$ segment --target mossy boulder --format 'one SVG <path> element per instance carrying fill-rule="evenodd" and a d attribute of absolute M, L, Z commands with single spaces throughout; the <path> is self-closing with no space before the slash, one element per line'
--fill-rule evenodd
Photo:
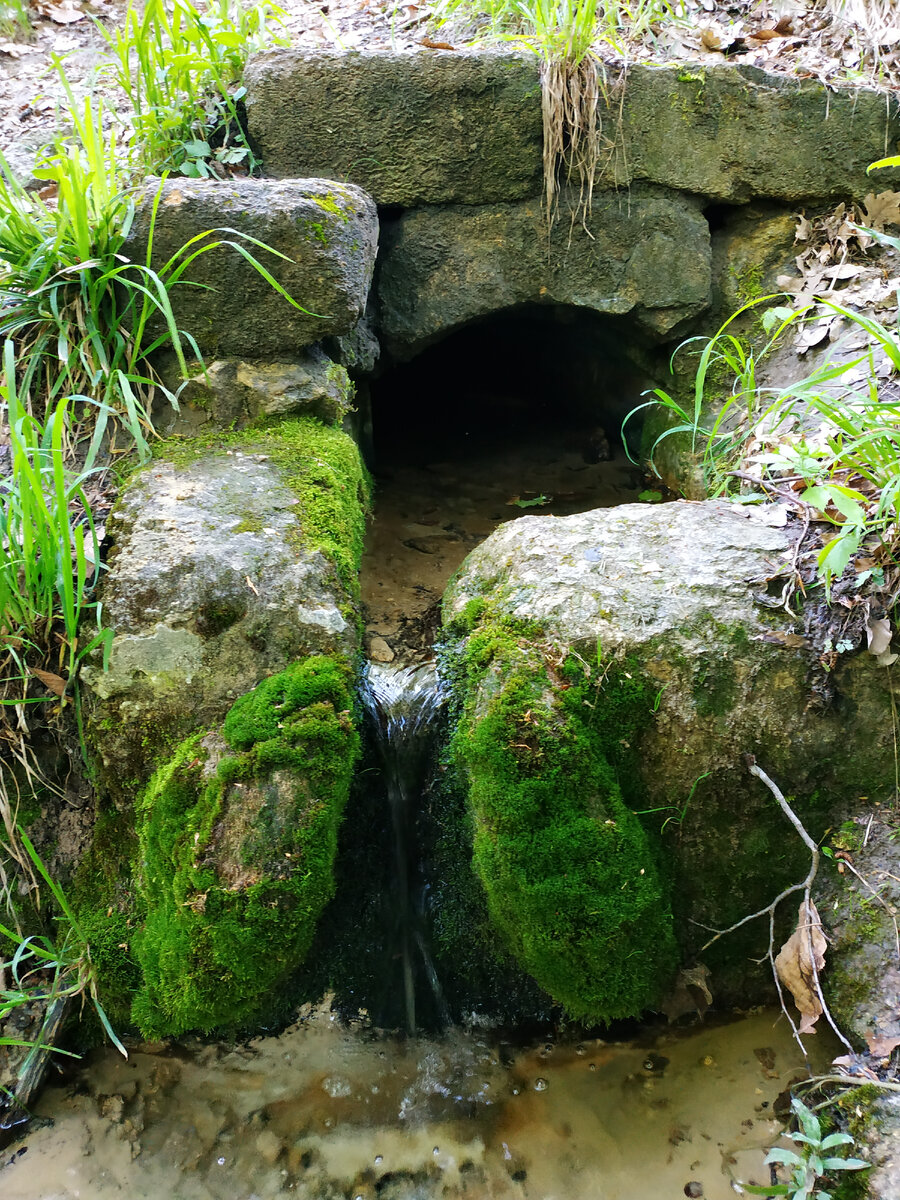
<path fill-rule="evenodd" d="M 623 506 L 564 518 L 525 517 L 504 525 L 470 555 L 445 596 L 445 623 L 453 655 L 470 661 L 482 636 L 471 615 L 487 604 L 490 626 L 510 630 L 484 667 L 453 674 L 453 690 L 462 715 L 454 745 L 468 782 L 480 874 L 499 924 L 523 923 L 509 939 L 527 937 L 526 905 L 513 902 L 514 890 L 545 853 L 564 865 L 566 844 L 580 863 L 584 852 L 577 836 L 560 836 L 575 811 L 587 838 L 591 819 L 624 830 L 620 803 L 636 813 L 659 856 L 683 954 L 691 960 L 707 939 L 706 927 L 723 927 L 767 903 L 783 887 L 803 878 L 809 858 L 765 788 L 745 771 L 744 756 L 752 753 L 794 801 L 813 836 L 820 836 L 838 807 L 859 794 L 888 794 L 893 782 L 894 760 L 888 674 L 868 655 L 845 655 L 832 674 L 839 698 L 829 710 L 814 706 L 808 678 L 816 658 L 787 614 L 756 602 L 774 571 L 791 556 L 791 531 L 768 522 L 768 514 L 713 502 Z M 719 942 L 704 953 L 719 998 L 744 1000 L 767 985 L 766 974 L 749 961 L 764 950 L 767 930 L 761 925 Z M 640 862 L 642 887 L 655 880 L 629 831 L 630 848 L 622 861 L 620 885 L 634 886 L 627 863 Z M 638 953 L 670 959 L 664 938 L 644 943 L 637 921 Z M 491 891 L 505 873 L 509 903 L 491 902 Z M 514 845 L 529 824 L 534 831 L 529 850 Z"/>
<path fill-rule="evenodd" d="M 882 810 L 875 804 L 854 810 L 854 814 L 831 831 L 828 844 L 837 857 L 823 862 L 817 881 L 816 900 L 829 941 L 822 981 L 826 999 L 841 1028 L 858 1050 L 865 1050 L 870 1041 L 883 1046 L 900 1038 L 900 1015 L 896 1001 L 900 990 L 900 967 L 896 915 L 900 901 L 900 848 L 897 843 L 900 820 L 892 809 Z M 839 862 L 846 855 L 853 870 Z"/>
<path fill-rule="evenodd" d="M 357 565 L 361 554 L 369 483 L 354 441 L 311 417 L 289 418 L 262 430 L 165 447 L 160 457 L 129 479 L 107 528 L 114 541 L 103 589 L 104 621 L 115 633 L 107 670 L 98 659 L 85 672 L 89 740 L 102 789 L 120 805 L 128 805 L 156 768 L 188 734 L 216 726 L 237 697 L 306 654 L 321 653 L 349 662 L 359 650 Z"/>
<path fill-rule="evenodd" d="M 188 738 L 154 777 L 137 805 L 138 889 L 147 917 L 134 943 L 144 982 L 133 1008 L 135 1021 L 147 1036 L 238 1026 L 257 1013 L 280 982 L 302 962 L 314 935 L 317 919 L 334 891 L 333 871 L 339 826 L 360 744 L 352 719 L 353 701 L 350 670 L 323 656 L 313 656 L 268 679 L 233 705 L 220 729 Z"/>
<path fill-rule="evenodd" d="M 189 436 L 215 429 L 242 429 L 265 418 L 309 414 L 330 425 L 343 422 L 352 410 L 355 390 L 345 367 L 329 358 L 319 347 L 310 347 L 301 354 L 277 361 L 237 358 L 218 359 L 197 370 L 186 382 L 174 353 L 159 357 L 156 364 L 162 378 L 171 389 L 179 392 L 180 405 L 177 412 L 166 402 L 161 403 L 154 415 L 157 429 L 169 436 Z"/>
<path fill-rule="evenodd" d="M 673 973 L 677 957 L 671 912 L 645 830 L 623 799 L 616 773 L 617 752 L 602 718 L 603 705 L 614 705 L 632 684 L 624 675 L 601 694 L 584 662 L 534 627 L 487 603 L 475 601 L 450 628 L 451 639 L 460 639 L 448 654 L 449 671 L 461 696 L 459 719 L 452 740 L 452 753 L 467 782 L 474 834 L 473 865 L 486 893 L 488 913 L 517 961 L 550 996 L 574 1017 L 598 1022 L 637 1015 L 657 1002 Z M 627 715 L 617 732 L 627 730 Z"/>

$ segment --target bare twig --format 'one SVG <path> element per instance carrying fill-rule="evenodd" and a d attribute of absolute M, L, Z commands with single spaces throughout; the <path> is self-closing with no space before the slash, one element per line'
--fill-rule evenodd
<path fill-rule="evenodd" d="M 746 755 L 746 762 L 749 772 L 761 780 L 769 790 L 809 851 L 811 858 L 810 867 L 805 880 L 782 891 L 770 904 L 715 934 L 701 949 L 701 953 L 721 937 L 764 915 L 769 917 L 769 937 L 767 951 L 761 961 L 769 961 L 782 1009 L 791 1027 L 793 1035 L 806 1057 L 807 1053 L 798 1029 L 787 1007 L 775 961 L 775 913 L 782 900 L 799 891 L 803 891 L 803 903 L 801 909 L 802 928 L 805 932 L 815 995 L 829 1024 L 843 1045 L 852 1053 L 852 1047 L 835 1023 L 823 995 L 816 965 L 812 936 L 813 930 L 818 924 L 812 917 L 811 888 L 817 874 L 820 856 L 818 847 L 808 833 L 776 784 L 757 764 L 753 755 Z"/>

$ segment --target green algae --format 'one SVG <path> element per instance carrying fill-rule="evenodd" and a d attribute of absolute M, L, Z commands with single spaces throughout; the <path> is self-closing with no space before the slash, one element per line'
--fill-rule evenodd
<path fill-rule="evenodd" d="M 226 717 L 219 746 L 208 734 L 191 736 L 156 774 L 137 805 L 138 887 L 147 911 L 145 927 L 133 940 L 145 983 L 133 1006 L 134 1021 L 148 1037 L 233 1027 L 258 1012 L 289 972 L 301 963 L 313 939 L 317 919 L 334 892 L 333 870 L 339 827 L 360 743 L 351 719 L 352 703 L 349 669 L 327 657 L 315 655 L 270 678 L 236 702 Z"/>

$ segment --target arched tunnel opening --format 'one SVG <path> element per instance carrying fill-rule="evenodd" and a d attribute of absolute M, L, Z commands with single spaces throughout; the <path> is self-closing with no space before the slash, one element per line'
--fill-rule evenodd
<path fill-rule="evenodd" d="M 363 565 L 363 600 L 370 653 L 415 658 L 430 651 L 442 590 L 465 556 L 500 524 L 523 515 L 564 515 L 637 500 L 646 482 L 638 464 L 639 420 L 627 422 L 630 460 L 620 434 L 624 417 L 642 402 L 642 393 L 662 380 L 668 352 L 641 339 L 628 319 L 568 306 L 534 305 L 507 310 L 456 330 L 406 361 L 386 363 L 370 385 L 371 410 L 370 465 L 376 481 L 376 516 Z"/>

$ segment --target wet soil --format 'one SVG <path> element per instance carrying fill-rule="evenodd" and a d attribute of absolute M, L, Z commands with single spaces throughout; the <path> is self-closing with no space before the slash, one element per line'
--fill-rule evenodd
<path fill-rule="evenodd" d="M 585 463 L 582 451 L 573 447 L 570 434 L 510 434 L 502 450 L 479 439 L 463 456 L 461 444 L 447 446 L 443 460 L 412 462 L 388 456 L 376 472 L 376 506 L 361 575 L 368 646 L 374 657 L 411 661 L 428 655 L 439 620 L 440 599 L 448 581 L 470 551 L 502 523 L 529 514 L 564 516 L 595 508 L 636 501 L 645 484 L 642 471 L 629 462 L 621 446 L 610 461 Z"/>
<path fill-rule="evenodd" d="M 44 1124 L 0 1157 L 0 1192 L 5 1200 L 257 1200 L 290 1195 L 309 1200 L 458 1200 L 546 1200 L 662 1200 L 687 1194 L 713 1200 L 732 1200 L 736 1181 L 771 1182 L 762 1158 L 781 1130 L 773 1114 L 779 1094 L 806 1069 L 782 1017 L 763 1011 L 724 1026 L 652 1034 L 640 1043 L 546 1042 L 520 1051 L 471 1032 L 453 1031 L 443 1040 L 397 1039 L 365 1029 L 346 1029 L 320 1008 L 278 1038 L 261 1038 L 241 1047 L 193 1044 L 139 1047 L 126 1063 L 112 1051 L 95 1054 L 67 1084 L 48 1088 L 36 1110 Z M 833 1051 L 825 1036 L 816 1037 L 818 1065 Z"/>

